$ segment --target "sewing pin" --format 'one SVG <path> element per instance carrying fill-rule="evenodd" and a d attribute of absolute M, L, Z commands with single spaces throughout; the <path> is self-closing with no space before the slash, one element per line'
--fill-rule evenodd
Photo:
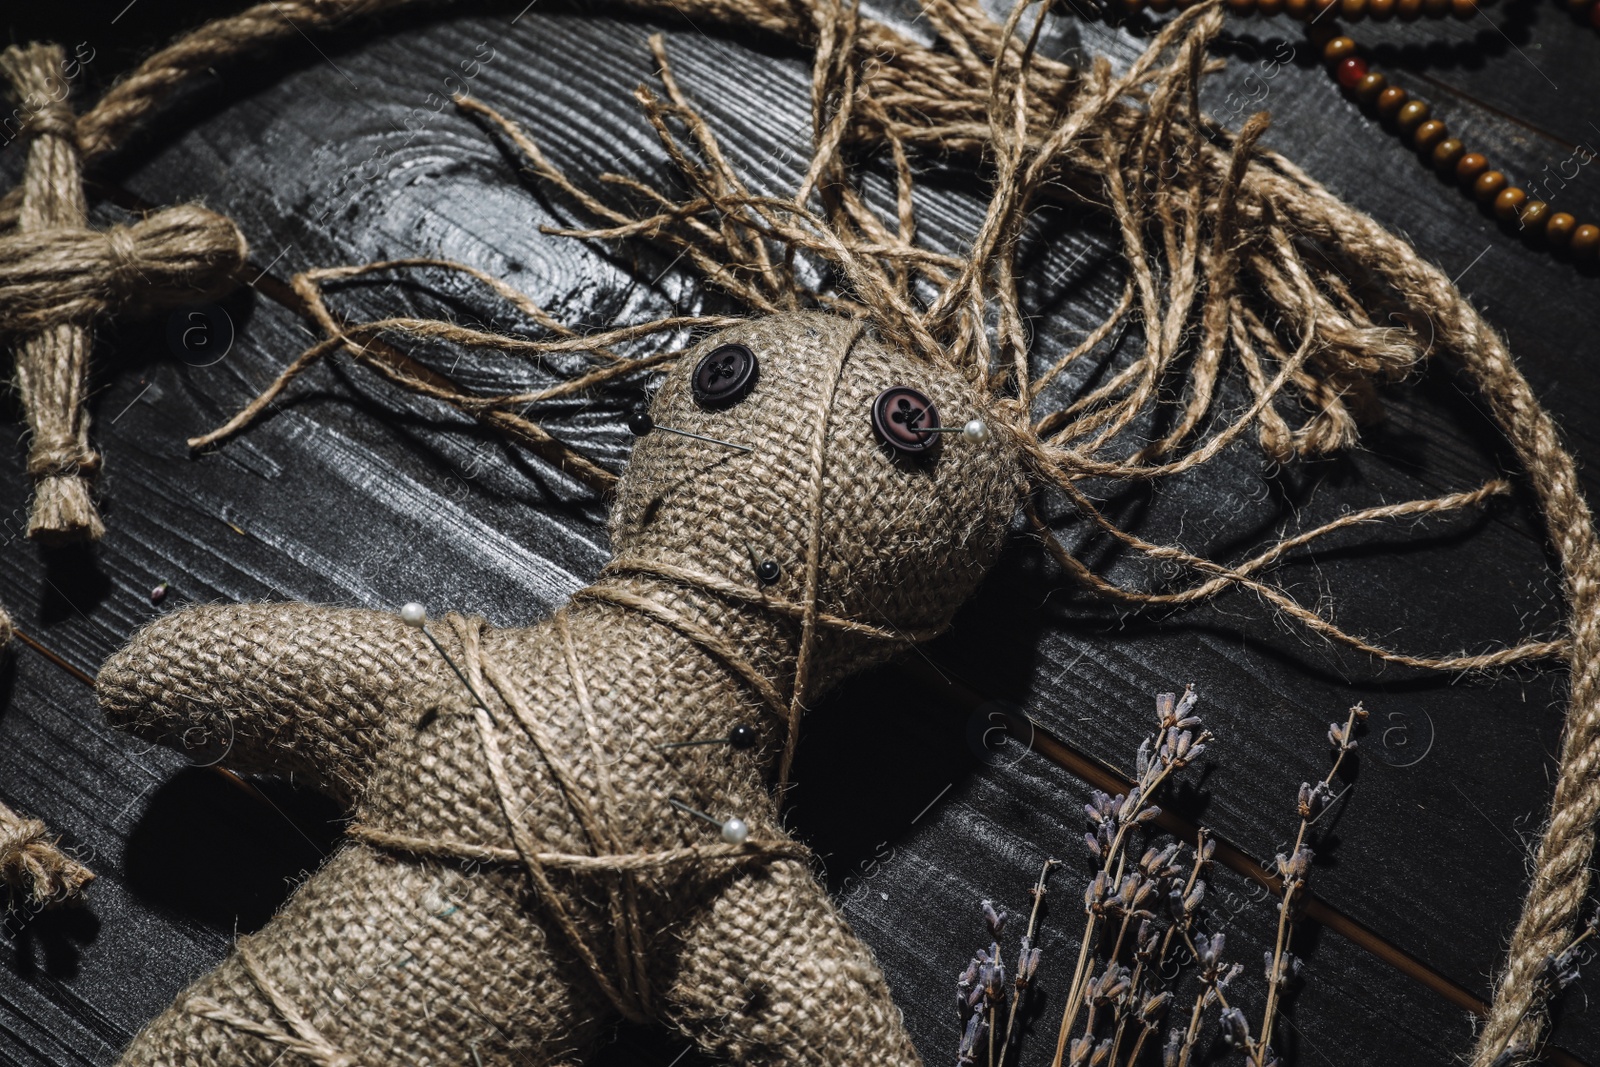
<path fill-rule="evenodd" d="M 654 430 L 671 433 L 701 441 L 715 444 L 747 453 L 754 451 L 751 447 L 692 432 L 656 424 L 648 412 L 641 409 L 631 414 L 628 419 L 628 428 L 637 436 L 643 436 Z"/>
<path fill-rule="evenodd" d="M 747 546 L 752 566 L 757 577 L 762 584 L 769 585 L 775 582 L 781 577 L 782 571 L 780 565 L 772 559 L 759 560 L 754 551 L 753 547 Z"/>
<path fill-rule="evenodd" d="M 681 811 L 693 815 L 719 827 L 724 841 L 731 844 L 742 844 L 749 838 L 749 827 L 743 820 L 733 816 L 725 820 L 720 820 L 669 797 L 669 804 Z"/>
<path fill-rule="evenodd" d="M 755 747 L 759 739 L 754 728 L 746 724 L 735 725 L 726 737 L 666 743 L 654 746 L 658 749 L 721 744 L 726 744 L 737 750 L 747 750 Z"/>
<path fill-rule="evenodd" d="M 427 625 L 428 618 L 425 606 L 417 602 L 408 602 L 402 606 L 399 613 L 402 621 L 407 625 L 420 630 L 482 708 L 488 713 L 488 706 L 461 670 L 437 640 Z"/>
<path fill-rule="evenodd" d="M 913 432 L 920 433 L 960 433 L 963 440 L 974 443 L 981 443 L 988 440 L 990 436 L 990 432 L 985 422 L 977 417 L 970 420 L 960 427 L 915 427 Z"/>

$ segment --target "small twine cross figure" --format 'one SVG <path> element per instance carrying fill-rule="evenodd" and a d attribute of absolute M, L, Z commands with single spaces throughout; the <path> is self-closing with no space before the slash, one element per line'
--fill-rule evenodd
<path fill-rule="evenodd" d="M 21 132 L 31 138 L 14 228 L 0 220 L 0 330 L 15 351 L 17 383 L 31 433 L 27 471 L 35 483 L 27 536 L 49 544 L 95 541 L 104 534 L 103 524 L 90 495 L 90 484 L 102 461 L 89 442 L 85 394 L 93 321 L 114 310 L 151 311 L 206 299 L 229 287 L 248 254 L 245 239 L 231 220 L 192 204 L 160 211 L 131 225 L 99 230 L 89 228 L 75 115 L 67 100 L 72 66 L 59 46 L 37 44 L 0 52 L 0 68 L 20 106 Z"/>

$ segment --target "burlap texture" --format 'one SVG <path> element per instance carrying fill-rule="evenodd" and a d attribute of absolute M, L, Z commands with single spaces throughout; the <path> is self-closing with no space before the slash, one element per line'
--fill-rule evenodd
<path fill-rule="evenodd" d="M 932 396 L 948 424 L 980 414 L 974 392 L 955 374 L 882 347 L 856 323 L 816 313 L 751 320 L 703 342 L 668 378 L 651 408 L 658 423 L 749 445 L 749 454 L 656 431 L 640 441 L 618 491 L 612 526 L 616 563 L 554 618 L 529 628 L 497 630 L 455 616 L 431 628 L 488 707 L 487 717 L 424 635 L 389 613 L 297 605 L 186 608 L 149 626 L 101 670 L 101 701 L 113 721 L 147 737 L 231 744 L 227 764 L 246 771 L 293 771 L 354 805 L 359 832 L 222 966 L 193 985 L 126 1050 L 125 1065 L 580 1063 L 618 1015 L 662 1020 L 729 1062 L 769 1064 L 914 1064 L 918 1061 L 871 952 L 856 939 L 782 831 L 770 788 L 798 672 L 806 704 L 848 672 L 906 647 L 864 630 L 917 635 L 943 628 L 997 554 L 1021 487 L 1012 442 L 947 440 L 930 461 L 905 463 L 876 442 L 867 414 L 871 399 L 887 385 L 911 384 Z M 717 828 L 671 807 L 667 798 L 750 823 L 748 856 L 612 870 L 549 869 L 554 902 L 533 891 L 528 867 L 504 860 L 513 814 L 540 854 L 637 857 L 717 843 Z M 689 396 L 688 378 L 701 353 L 728 339 L 748 344 L 761 362 L 755 392 L 728 411 L 702 411 Z M 659 750 L 660 743 L 723 736 L 738 722 L 758 727 L 763 743 L 751 753 L 720 745 Z M 435 857 L 372 842 L 387 835 L 448 845 Z M 769 587 L 756 581 L 751 557 L 778 561 L 783 575 Z M 459 858 L 487 845 L 503 855 L 477 863 Z M 485 729 L 504 767 L 497 786 Z M 580 944 L 551 918 L 569 914 Z M 579 957 L 584 947 L 601 962 L 598 974 Z M 516 699 L 537 723 L 524 729 Z M 806 624 L 808 593 L 819 613 Z"/>

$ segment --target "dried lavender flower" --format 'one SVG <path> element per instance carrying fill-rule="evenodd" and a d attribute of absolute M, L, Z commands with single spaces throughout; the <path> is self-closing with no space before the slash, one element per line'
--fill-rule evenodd
<path fill-rule="evenodd" d="M 1300 787 L 1298 801 L 1298 813 L 1302 819 L 1316 819 L 1326 807 L 1332 793 L 1326 781 L 1319 781 L 1315 785 L 1303 782 Z"/>
<path fill-rule="evenodd" d="M 1545 971 L 1548 977 L 1559 989 L 1564 989 L 1580 978 L 1580 963 L 1577 953 L 1577 946 L 1572 946 L 1560 953 L 1546 957 Z"/>
<path fill-rule="evenodd" d="M 1219 932 L 1209 938 L 1203 934 L 1196 938 L 1195 944 L 1200 963 L 1205 970 L 1214 972 L 1226 942 L 1225 934 Z"/>
<path fill-rule="evenodd" d="M 988 927 L 993 937 L 998 939 L 1001 935 L 1008 917 L 1007 913 L 1003 909 L 996 911 L 991 901 L 983 900 L 982 907 Z"/>
<path fill-rule="evenodd" d="M 1242 1011 L 1235 1007 L 1224 1009 L 1219 1018 L 1219 1027 L 1222 1037 L 1232 1046 L 1241 1048 L 1248 1047 L 1250 1040 L 1248 1023 Z"/>
<path fill-rule="evenodd" d="M 982 1014 L 978 1013 L 969 1018 L 959 1046 L 957 1061 L 958 1067 L 974 1064 L 987 1030 L 987 1024 Z"/>
<path fill-rule="evenodd" d="M 1289 858 L 1280 853 L 1276 857 L 1276 863 L 1279 873 L 1287 881 L 1304 882 L 1309 874 L 1314 857 L 1314 852 L 1309 845 L 1302 844 Z"/>

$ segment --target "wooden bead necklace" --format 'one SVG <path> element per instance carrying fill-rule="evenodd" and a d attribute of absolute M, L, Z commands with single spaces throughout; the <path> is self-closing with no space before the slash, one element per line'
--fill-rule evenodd
<path fill-rule="evenodd" d="M 1416 150 L 1421 160 L 1447 178 L 1453 178 L 1465 193 L 1493 212 L 1498 220 L 1556 253 L 1566 252 L 1581 263 L 1593 263 L 1600 251 L 1600 226 L 1579 222 L 1572 214 L 1554 211 L 1546 200 L 1531 199 L 1525 189 L 1512 185 L 1504 172 L 1493 168 L 1484 154 L 1467 150 L 1461 139 L 1451 136 L 1444 121 L 1432 117 L 1431 106 L 1391 82 L 1359 56 L 1357 43 L 1348 36 L 1335 35 L 1322 42 L 1322 56 L 1339 87 L 1372 110 Z M 1401 0 L 1342 0 L 1341 13 L 1354 5 L 1375 12 L 1377 2 L 1393 6 Z M 1600 11 L 1600 3 L 1590 9 Z"/>
<path fill-rule="evenodd" d="M 1505 172 L 1493 168 L 1485 154 L 1469 151 L 1460 139 L 1450 135 L 1445 122 L 1433 117 L 1431 106 L 1371 68 L 1355 41 L 1331 25 L 1307 27 L 1336 83 L 1415 149 L 1423 163 L 1432 167 L 1445 179 L 1454 179 L 1463 192 L 1491 211 L 1500 222 L 1557 255 L 1592 265 L 1600 256 L 1600 225 L 1579 222 L 1573 214 L 1553 210 L 1548 201 L 1530 198 L 1528 190 L 1511 184 Z M 1476 0 L 1227 0 L 1227 8 L 1233 15 L 1287 16 L 1310 24 L 1325 16 L 1337 15 L 1351 21 L 1455 17 L 1464 20 L 1477 16 L 1481 4 Z M 1198 0 L 1112 0 L 1121 11 L 1132 16 L 1146 9 L 1157 13 L 1192 7 Z M 1576 18 L 1600 31 L 1600 0 L 1563 0 L 1564 6 Z M 1592 159 L 1595 154 L 1580 145 L 1578 150 Z"/>

